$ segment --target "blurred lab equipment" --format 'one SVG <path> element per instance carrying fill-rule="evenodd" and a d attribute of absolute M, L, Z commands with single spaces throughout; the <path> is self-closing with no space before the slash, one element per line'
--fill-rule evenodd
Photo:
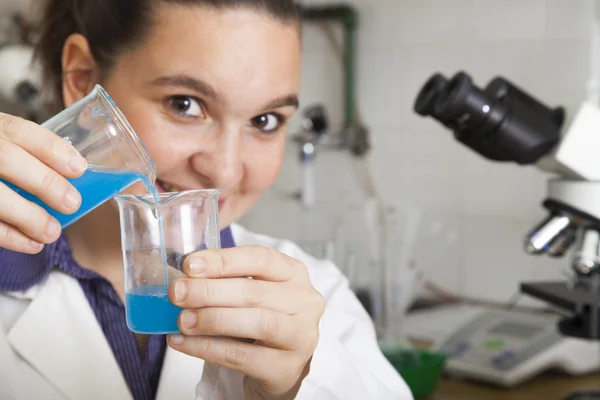
<path fill-rule="evenodd" d="M 430 116 L 452 131 L 457 140 L 487 159 L 498 162 L 514 162 L 520 165 L 534 165 L 540 170 L 554 175 L 548 182 L 546 198 L 542 204 L 549 214 L 526 235 L 523 249 L 530 255 L 545 255 L 555 258 L 564 257 L 572 249 L 569 262 L 571 272 L 565 281 L 551 282 L 525 282 L 520 285 L 521 292 L 546 302 L 569 316 L 557 318 L 557 330 L 565 337 L 562 341 L 583 340 L 600 340 L 600 164 L 597 154 L 600 144 L 597 133 L 600 121 L 600 1 L 594 1 L 593 21 L 591 25 L 590 78 L 588 84 L 588 97 L 567 123 L 564 107 L 550 108 L 503 77 L 497 77 L 491 80 L 484 89 L 478 88 L 466 72 L 458 72 L 449 80 L 439 73 L 433 75 L 420 90 L 414 104 L 414 111 L 424 117 Z M 600 392 L 574 393 L 570 398 L 600 398 Z M 596 358 L 600 352 L 596 347 L 586 359 Z M 545 360 L 550 367 L 552 360 Z"/>
<path fill-rule="evenodd" d="M 40 108 L 39 97 L 41 83 L 39 73 L 32 64 L 33 54 L 33 49 L 29 46 L 22 44 L 7 44 L 0 44 L 0 63 L 1 67 L 0 82 L 0 95 L 2 99 L 11 104 L 23 108 L 26 115 L 36 115 Z"/>
<path fill-rule="evenodd" d="M 413 339 L 431 342 L 436 350 L 448 356 L 445 368 L 445 372 L 452 377 L 472 379 L 503 387 L 515 387 L 549 369 L 556 369 L 573 376 L 583 375 L 597 370 L 600 366 L 600 342 L 562 336 L 555 327 L 560 317 L 553 313 L 537 313 L 458 303 L 412 312 L 406 319 L 404 328 L 407 336 Z"/>
<path fill-rule="evenodd" d="M 412 350 L 408 349 L 401 344 L 387 343 L 380 344 L 380 346 L 384 355 L 392 365 L 401 375 L 404 380 L 409 387 L 415 399 L 423 398 L 434 393 L 443 374 L 445 365 L 448 357 L 443 353 L 421 350 Z"/>
<path fill-rule="evenodd" d="M 5 1 L 0 7 L 0 102 L 6 109 L 0 109 L 0 111 L 14 113 L 38 123 L 49 117 L 45 111 L 41 93 L 41 71 L 38 64 L 34 62 L 34 48 L 35 36 L 33 32 L 33 23 L 26 18 L 26 12 L 28 8 L 28 1 Z"/>
<path fill-rule="evenodd" d="M 313 5 L 299 4 L 302 18 L 305 23 L 319 26 L 329 40 L 333 50 L 342 67 L 343 83 L 344 123 L 343 128 L 337 132 L 332 132 L 326 137 L 321 138 L 325 147 L 334 148 L 349 149 L 352 154 L 359 157 L 363 156 L 369 151 L 370 147 L 367 128 L 362 123 L 356 97 L 356 37 L 359 20 L 357 11 L 351 4 Z M 339 24 L 343 31 L 343 38 L 341 44 L 332 30 L 332 24 Z"/>
<path fill-rule="evenodd" d="M 141 141 L 112 99 L 99 84 L 85 97 L 42 124 L 46 128 L 53 132 L 71 144 L 88 161 L 88 168 L 81 177 L 69 180 L 80 193 L 82 201 L 78 210 L 72 214 L 63 214 L 55 210 L 30 193 L 3 179 L 1 181 L 23 197 L 41 206 L 57 219 L 64 228 L 90 212 L 126 188 L 138 181 L 143 182 L 147 188 L 153 188 L 156 177 L 156 167 Z"/>
<path fill-rule="evenodd" d="M 302 18 L 305 23 L 320 27 L 328 39 L 335 55 L 340 62 L 343 78 L 342 93 L 344 105 L 344 120 L 340 129 L 333 129 L 328 121 L 324 106 L 320 104 L 310 105 L 304 112 L 302 123 L 302 131 L 294 136 L 294 141 L 300 144 L 300 161 L 302 168 L 302 189 L 300 196 L 306 209 L 314 207 L 316 200 L 316 192 L 314 188 L 315 155 L 317 151 L 334 150 L 348 150 L 360 174 L 359 179 L 367 196 L 378 197 L 370 176 L 370 172 L 366 166 L 365 161 L 370 149 L 369 131 L 361 119 L 356 97 L 356 38 L 358 22 L 358 12 L 352 5 L 346 4 L 322 5 L 313 5 L 299 4 Z M 335 24 L 341 25 L 343 32 L 343 38 L 341 44 L 331 27 Z"/>
<path fill-rule="evenodd" d="M 294 136 L 294 141 L 299 145 L 299 160 L 301 168 L 301 187 L 299 195 L 301 199 L 303 206 L 308 209 L 314 207 L 316 202 L 316 196 L 315 167 L 317 148 L 320 139 L 327 133 L 328 123 L 324 106 L 320 104 L 316 104 L 305 109 L 303 113 L 302 126 L 302 131 Z"/>
<path fill-rule="evenodd" d="M 365 223 L 357 231 L 367 233 L 366 238 L 347 242 L 348 248 L 335 250 L 337 255 L 343 254 L 342 259 L 338 259 L 338 264 L 347 263 L 350 270 L 361 270 L 378 277 L 377 287 L 386 291 L 386 275 L 388 271 L 385 267 L 387 226 L 385 205 L 375 186 L 368 163 L 368 157 L 371 147 L 368 129 L 362 120 L 356 96 L 356 39 L 359 21 L 358 10 L 351 4 L 338 3 L 329 5 L 299 4 L 303 21 L 322 30 L 340 64 L 343 78 L 342 92 L 344 107 L 344 119 L 342 129 L 333 129 L 327 121 L 323 106 L 316 106 L 308 109 L 303 120 L 304 132 L 295 137 L 301 144 L 301 157 L 306 193 L 302 197 L 304 204 L 308 210 L 314 209 L 316 195 L 306 183 L 311 181 L 309 170 L 314 170 L 314 153 L 320 151 L 335 151 L 346 150 L 350 154 L 357 180 L 365 197 L 362 209 L 356 216 L 363 216 L 358 220 Z M 375 293 L 386 298 L 390 295 L 378 291 L 372 292 L 373 288 L 355 288 L 357 294 L 374 319 L 385 325 L 381 319 L 388 314 L 384 309 L 387 303 L 373 299 Z M 343 32 L 341 42 L 333 29 L 333 25 L 339 25 Z M 336 218 L 336 225 L 333 230 L 337 234 L 342 234 L 345 228 L 339 228 L 339 219 Z M 307 142 L 307 130 L 311 140 Z M 356 258 L 364 254 L 366 258 Z"/>
<path fill-rule="evenodd" d="M 414 104 L 414 109 L 420 116 L 430 116 L 452 131 L 457 140 L 489 160 L 500 162 L 514 162 L 520 165 L 534 165 L 541 170 L 556 175 L 548 181 L 547 197 L 543 203 L 549 215 L 526 236 L 524 247 L 526 252 L 533 255 L 547 254 L 552 257 L 563 257 L 573 247 L 570 263 L 572 274 L 565 282 L 534 282 L 521 284 L 521 292 L 533 296 L 571 314 L 556 321 L 561 335 L 585 339 L 600 339 L 600 243 L 598 239 L 600 228 L 600 165 L 597 154 L 600 142 L 596 131 L 600 125 L 600 107 L 589 101 L 583 103 L 569 124 L 565 124 L 565 111 L 563 107 L 549 108 L 503 77 L 496 77 L 483 89 L 478 88 L 466 72 L 460 71 L 449 80 L 440 74 L 434 74 L 421 89 Z"/>
<path fill-rule="evenodd" d="M 475 86 L 468 74 L 460 72 L 449 80 L 436 73 L 421 89 L 414 106 L 415 111 L 422 116 L 431 116 L 453 131 L 457 139 L 486 158 L 501 162 L 515 162 L 521 165 L 534 165 L 543 171 L 558 175 L 549 179 L 547 197 L 542 204 L 548 211 L 548 217 L 529 233 L 525 241 L 525 250 L 530 254 L 548 254 L 553 257 L 563 257 L 570 247 L 574 247 L 571 262 L 574 278 L 569 282 L 548 284 L 524 283 L 521 288 L 523 292 L 573 312 L 575 317 L 562 320 L 559 325 L 561 332 L 569 336 L 600 339 L 600 291 L 583 282 L 593 281 L 600 271 L 598 254 L 600 250 L 597 231 L 600 227 L 600 167 L 597 154 L 600 142 L 596 131 L 600 123 L 600 108 L 589 102 L 584 102 L 568 127 L 564 128 L 565 112 L 563 107 L 551 109 L 502 77 L 495 78 L 483 90 Z"/>
<path fill-rule="evenodd" d="M 177 193 L 159 193 L 157 202 L 152 195 L 120 195 L 115 198 L 119 207 L 126 304 L 126 318 L 129 329 L 139 334 L 156 334 L 179 333 L 177 322 L 181 309 L 171 304 L 168 298 L 168 288 L 172 280 L 185 276 L 183 265 L 186 256 L 197 251 L 220 248 L 220 235 L 218 219 L 218 189 L 185 191 Z"/>

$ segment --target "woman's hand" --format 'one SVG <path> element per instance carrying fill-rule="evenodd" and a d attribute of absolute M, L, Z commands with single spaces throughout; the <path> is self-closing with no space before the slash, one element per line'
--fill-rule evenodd
<path fill-rule="evenodd" d="M 185 262 L 185 271 L 188 277 L 174 281 L 169 288 L 169 298 L 174 304 L 183 308 L 178 321 L 182 334 L 169 337 L 169 345 L 177 350 L 213 363 L 239 371 L 246 375 L 244 387 L 247 399 L 293 399 L 309 371 L 309 364 L 319 338 L 319 322 L 325 307 L 324 298 L 311 286 L 306 266 L 300 262 L 272 249 L 255 246 L 203 251 L 189 256 Z"/>
<path fill-rule="evenodd" d="M 81 196 L 65 177 L 76 178 L 83 174 L 87 166 L 87 162 L 71 145 L 54 133 L 36 124 L 17 117 L 0 113 L 0 177 L 26 191 L 39 197 L 42 201 L 61 213 L 70 214 L 77 210 L 81 202 Z M 5 184 L 0 181 L 0 247 L 31 254 L 38 253 L 45 244 L 55 241 L 59 236 L 61 229 L 60 223 L 41 207 L 23 198 Z"/>

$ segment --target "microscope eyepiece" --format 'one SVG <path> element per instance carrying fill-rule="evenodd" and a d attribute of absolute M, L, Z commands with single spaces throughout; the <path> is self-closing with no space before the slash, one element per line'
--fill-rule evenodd
<path fill-rule="evenodd" d="M 465 113 L 470 113 L 466 115 L 469 118 L 473 108 L 480 108 L 487 103 L 482 97 L 482 92 L 473 86 L 471 78 L 465 72 L 459 72 L 450 80 L 444 92 L 439 96 L 435 105 L 435 110 L 438 115 L 445 119 L 453 119 L 464 120 L 465 118 Z"/>
<path fill-rule="evenodd" d="M 435 112 L 434 108 L 438 97 L 443 94 L 449 81 L 439 73 L 431 76 L 421 89 L 418 94 L 413 108 L 416 113 L 424 117 L 429 116 L 433 116 Z"/>
<path fill-rule="evenodd" d="M 551 109 L 502 77 L 496 77 L 483 89 L 476 86 L 470 76 L 466 72 L 462 71 L 454 75 L 449 81 L 438 73 L 429 78 L 418 94 L 413 108 L 420 116 L 430 116 L 454 132 L 457 139 L 483 156 L 496 161 L 512 161 L 522 164 L 531 164 L 549 152 L 559 142 L 561 126 L 564 120 L 564 108 Z"/>

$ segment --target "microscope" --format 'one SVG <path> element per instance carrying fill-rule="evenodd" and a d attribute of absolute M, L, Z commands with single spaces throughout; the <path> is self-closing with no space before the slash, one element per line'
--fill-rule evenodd
<path fill-rule="evenodd" d="M 548 215 L 528 232 L 524 240 L 524 251 L 532 255 L 568 259 L 572 276 L 565 281 L 553 282 L 527 282 L 520 285 L 521 292 L 546 302 L 562 310 L 568 316 L 560 320 L 558 328 L 562 335 L 589 340 L 600 340 L 600 108 L 589 102 L 584 102 L 568 124 L 564 107 L 548 107 L 503 77 L 495 77 L 483 88 L 477 87 L 467 72 L 461 71 L 449 79 L 438 73 L 431 76 L 422 87 L 414 104 L 414 111 L 424 117 L 432 117 L 452 132 L 457 140 L 488 160 L 535 167 L 552 175 L 547 184 L 547 192 L 542 204 Z M 577 393 L 569 399 L 600 398 L 600 393 Z"/>
<path fill-rule="evenodd" d="M 521 291 L 567 311 L 570 317 L 562 320 L 559 326 L 560 332 L 567 336 L 589 339 L 600 340 L 600 109 L 591 103 L 584 103 L 567 126 L 564 107 L 548 107 L 503 77 L 494 77 L 485 88 L 477 87 L 469 75 L 461 70 L 449 79 L 438 73 L 430 77 L 421 89 L 414 104 L 414 111 L 424 117 L 431 117 L 453 132 L 456 139 L 485 158 L 497 162 L 511 162 L 525 166 L 533 166 L 552 175 L 547 184 L 547 194 L 542 204 L 548 215 L 528 233 L 524 241 L 524 251 L 532 255 L 555 257 L 564 257 L 572 249 L 569 260 L 573 277 L 565 282 L 521 283 Z"/>

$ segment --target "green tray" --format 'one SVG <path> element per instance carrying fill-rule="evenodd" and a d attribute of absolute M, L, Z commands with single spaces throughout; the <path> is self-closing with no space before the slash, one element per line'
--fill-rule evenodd
<path fill-rule="evenodd" d="M 442 374 L 447 356 L 440 353 L 419 350 L 411 351 L 399 345 L 381 345 L 382 352 L 385 356 L 403 378 L 411 390 L 414 397 L 418 399 L 433 393 Z"/>

